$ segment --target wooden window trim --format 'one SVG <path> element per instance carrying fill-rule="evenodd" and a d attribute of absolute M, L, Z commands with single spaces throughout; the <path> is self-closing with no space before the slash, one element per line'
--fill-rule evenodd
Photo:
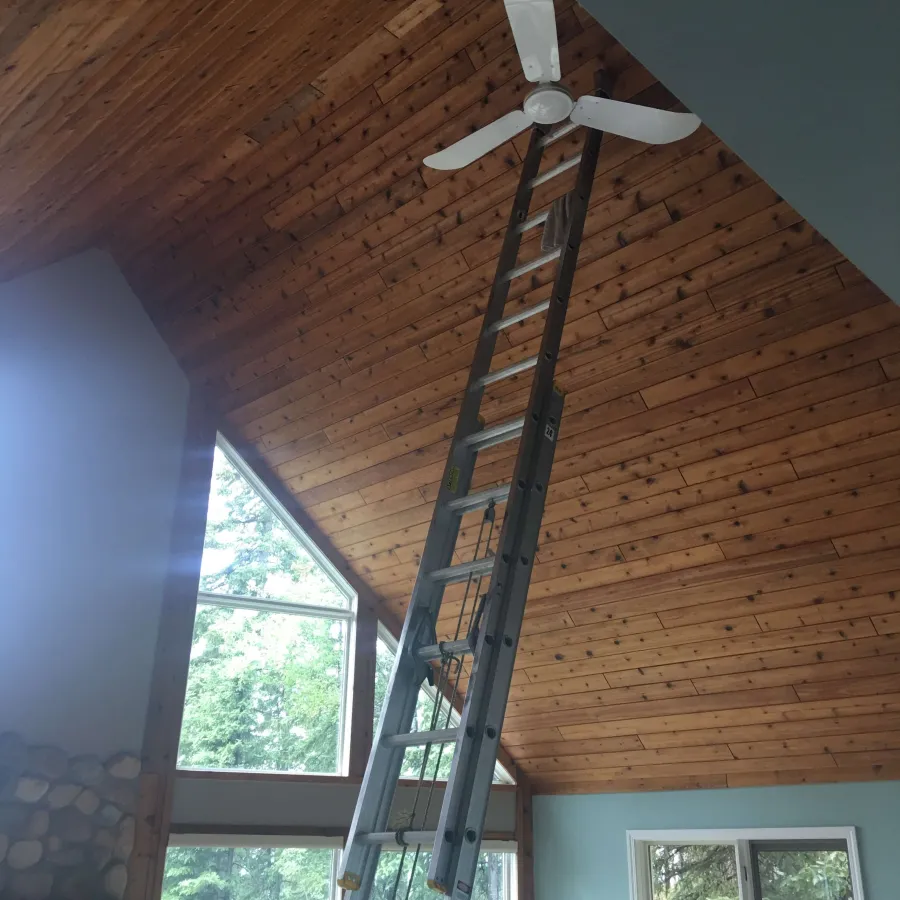
<path fill-rule="evenodd" d="M 533 821 L 532 802 L 533 797 L 530 779 L 520 770 L 514 770 L 517 790 L 515 836 L 517 847 L 516 861 L 517 875 L 517 900 L 535 900 L 534 859 Z"/>
<path fill-rule="evenodd" d="M 188 403 L 181 470 L 173 520 L 169 564 L 161 607 L 142 749 L 142 772 L 140 776 L 134 850 L 129 861 L 126 900 L 154 900 L 161 895 L 166 846 L 168 841 L 179 739 L 182 721 L 206 523 L 217 428 L 202 397 L 192 390 Z"/>

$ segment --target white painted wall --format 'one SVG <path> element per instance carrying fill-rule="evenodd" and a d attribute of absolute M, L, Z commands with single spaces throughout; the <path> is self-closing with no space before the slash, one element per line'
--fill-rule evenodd
<path fill-rule="evenodd" d="M 0 480 L 3 509 L 0 521 L 0 730 L 15 729 L 32 742 L 56 743 L 73 753 L 108 753 L 127 748 L 140 748 L 181 456 L 188 391 L 187 381 L 109 255 L 92 250 L 0 286 Z"/>

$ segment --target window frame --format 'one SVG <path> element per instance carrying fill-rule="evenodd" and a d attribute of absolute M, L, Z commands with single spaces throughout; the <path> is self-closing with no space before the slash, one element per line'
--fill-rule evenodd
<path fill-rule="evenodd" d="M 343 892 L 337 885 L 340 860 L 346 839 L 335 835 L 259 834 L 249 830 L 232 833 L 217 832 L 211 829 L 210 832 L 174 832 L 169 835 L 167 848 L 194 847 L 204 848 L 305 849 L 332 849 L 332 873 L 328 900 L 341 900 Z M 505 900 L 518 900 L 517 845 L 515 841 L 485 840 L 482 844 L 481 853 L 498 853 L 503 855 L 502 877 Z"/>
<path fill-rule="evenodd" d="M 269 834 L 263 835 L 246 832 L 232 834 L 216 833 L 171 833 L 166 849 L 177 848 L 201 848 L 224 849 L 233 848 L 330 850 L 332 855 L 328 900 L 341 900 L 343 891 L 337 885 L 340 858 L 343 851 L 344 841 L 343 837 L 306 835 L 302 836 L 286 834 L 273 835 Z"/>
<path fill-rule="evenodd" d="M 349 771 L 351 734 L 351 701 L 354 677 L 353 667 L 357 634 L 358 595 L 334 565 L 287 511 L 279 500 L 222 434 L 217 433 L 216 447 L 302 548 L 323 571 L 347 603 L 342 607 L 298 603 L 273 599 L 203 591 L 198 591 L 197 604 L 234 609 L 243 609 L 341 621 L 344 625 L 340 697 L 338 715 L 337 767 L 335 773 L 294 773 L 298 775 L 311 774 L 332 777 L 346 777 Z M 285 774 L 281 771 L 259 770 L 215 769 L 206 767 L 178 766 L 181 771 L 258 771 L 273 774 Z"/>
<path fill-rule="evenodd" d="M 755 888 L 751 883 L 753 845 L 763 845 L 763 849 L 772 849 L 772 845 L 782 845 L 777 848 L 789 850 L 801 844 L 816 844 L 841 843 L 846 846 L 854 900 L 864 900 L 862 874 L 855 826 L 811 826 L 799 827 L 650 830 L 628 830 L 626 833 L 630 896 L 631 900 L 652 900 L 651 892 L 649 846 L 655 844 L 709 844 L 734 845 L 739 874 L 738 881 L 741 900 L 755 900 Z"/>

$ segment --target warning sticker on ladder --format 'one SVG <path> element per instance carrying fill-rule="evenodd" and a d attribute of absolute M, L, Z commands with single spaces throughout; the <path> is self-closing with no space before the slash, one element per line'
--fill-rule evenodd
<path fill-rule="evenodd" d="M 457 492 L 459 481 L 460 469 L 455 466 L 450 469 L 447 480 L 447 488 L 453 493 Z"/>

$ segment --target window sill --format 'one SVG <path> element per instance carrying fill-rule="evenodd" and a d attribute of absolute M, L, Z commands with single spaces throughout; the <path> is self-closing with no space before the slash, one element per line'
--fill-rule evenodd
<path fill-rule="evenodd" d="M 176 778 L 193 779 L 210 779 L 226 781 L 287 781 L 299 783 L 359 784 L 363 779 L 353 776 L 345 776 L 334 774 L 318 774 L 276 771 L 229 769 L 176 768 Z"/>

